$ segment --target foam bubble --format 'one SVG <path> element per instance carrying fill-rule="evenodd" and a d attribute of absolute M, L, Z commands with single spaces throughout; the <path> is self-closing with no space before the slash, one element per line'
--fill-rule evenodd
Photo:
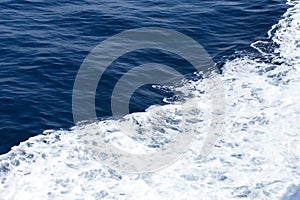
<path fill-rule="evenodd" d="M 80 137 L 86 134 L 96 133 L 100 128 L 109 136 L 108 140 L 118 142 L 117 137 L 120 132 L 120 127 L 116 126 L 115 121 L 107 120 L 73 127 L 70 131 L 47 131 L 43 134 L 33 137 L 13 148 L 9 153 L 0 156 L 0 199 L 140 199 L 206 199 L 296 199 L 300 177 L 299 120 L 300 116 L 300 50 L 299 46 L 300 34 L 300 1 L 291 1 L 287 1 L 291 6 L 280 21 L 270 32 L 270 39 L 274 46 L 274 51 L 270 52 L 266 56 L 272 55 L 271 61 L 267 62 L 247 56 L 228 61 L 224 67 L 222 77 L 226 98 L 226 123 L 221 138 L 212 151 L 206 158 L 199 158 L 199 150 L 204 138 L 211 108 L 207 106 L 211 98 L 206 93 L 205 80 L 189 81 L 175 89 L 199 101 L 200 108 L 197 113 L 194 123 L 198 123 L 196 139 L 188 151 L 172 165 L 160 171 L 137 174 L 126 174 L 113 170 L 99 162 L 91 152 L 87 151 Z M 158 147 L 162 147 L 167 144 L 169 139 L 176 136 L 177 123 L 180 118 L 176 105 L 167 105 L 163 108 L 166 112 L 154 120 L 148 113 L 156 109 L 152 107 L 143 113 L 136 113 L 126 116 L 123 122 L 129 123 L 143 134 L 143 126 L 150 122 L 154 124 L 152 132 L 155 136 L 153 140 L 148 140 L 138 135 L 134 138 L 138 145 L 132 143 L 120 144 L 125 149 L 129 147 L 146 153 Z M 158 123 L 162 120 L 169 120 L 162 126 Z"/>

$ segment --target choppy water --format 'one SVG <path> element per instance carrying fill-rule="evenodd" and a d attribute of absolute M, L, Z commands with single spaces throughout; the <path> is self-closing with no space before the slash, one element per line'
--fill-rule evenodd
<path fill-rule="evenodd" d="M 222 135 L 212 151 L 205 159 L 199 159 L 199 148 L 203 141 L 210 107 L 205 104 L 211 100 L 204 87 L 206 79 L 188 81 L 174 86 L 173 90 L 181 91 L 186 101 L 191 97 L 202 103 L 197 118 L 196 140 L 185 154 L 172 165 L 160 171 L 135 175 L 125 174 L 111 169 L 103 165 L 88 152 L 80 139 L 82 135 L 88 134 L 93 135 L 100 129 L 113 141 L 120 131 L 113 120 L 106 120 L 74 127 L 70 130 L 52 131 L 30 138 L 0 157 L 0 199 L 178 199 L 299 199 L 299 167 L 300 162 L 299 133 L 300 95 L 298 91 L 300 84 L 300 47 L 300 2 L 290 0 L 287 7 L 282 1 L 256 1 L 251 3 L 234 1 L 169 2 L 145 1 L 122 3 L 97 2 L 85 1 L 83 3 L 61 2 L 45 5 L 41 2 L 5 2 L 0 4 L 4 8 L 0 36 L 3 52 L 1 59 L 1 102 L 1 133 L 3 140 L 2 151 L 6 152 L 12 145 L 50 128 L 70 127 L 72 124 L 71 101 L 72 86 L 80 63 L 92 48 L 105 38 L 124 30 L 144 26 L 158 26 L 175 29 L 192 37 L 205 47 L 221 67 L 221 78 L 224 86 L 226 99 L 226 119 Z M 163 112 L 151 117 L 147 114 L 156 107 L 127 116 L 127 122 L 142 132 L 144 123 L 151 121 L 154 134 L 168 136 L 169 129 L 175 130 L 177 125 L 165 123 L 175 113 L 176 105 L 162 105 Z M 107 107 L 108 103 L 100 103 L 105 95 L 101 93 L 97 106 L 99 117 L 109 116 L 111 111 Z M 139 111 L 150 105 L 161 102 L 163 93 L 156 92 L 155 96 L 143 105 L 132 108 L 132 111 Z M 166 140 L 158 138 L 148 141 L 135 140 L 151 148 L 157 142 L 163 145 Z M 143 54 L 137 59 L 136 55 L 130 55 L 134 64 L 149 61 L 149 57 Z M 157 61 L 166 62 L 165 57 L 160 57 Z M 140 101 L 137 97 L 135 106 Z M 178 61 L 170 59 L 173 64 Z"/>
<path fill-rule="evenodd" d="M 73 86 L 77 72 L 83 60 L 93 48 L 105 39 L 128 29 L 153 26 L 172 29 L 183 33 L 191 37 L 202 45 L 218 63 L 225 56 L 230 56 L 236 51 L 247 49 L 252 42 L 265 38 L 267 32 L 279 19 L 286 9 L 285 0 L 277 1 L 268 0 L 247 2 L 249 1 L 156 1 L 99 1 L 91 0 L 74 2 L 74 1 L 59 0 L 55 2 L 37 1 L 1 1 L 0 6 L 0 59 L 1 67 L 0 74 L 1 80 L 0 89 L 1 93 L 0 100 L 0 132 L 1 136 L 0 145 L 0 153 L 8 152 L 12 146 L 16 145 L 32 136 L 42 133 L 46 129 L 53 129 L 68 128 L 73 125 L 71 104 Z M 162 54 L 158 56 L 156 52 L 134 52 L 122 58 L 117 60 L 113 67 L 132 65 L 136 66 L 142 63 L 157 62 L 179 68 L 186 63 L 178 59 Z M 96 109 L 99 117 L 106 117 L 111 115 L 109 98 L 111 90 L 110 86 L 114 79 L 112 72 L 110 76 L 103 80 L 102 89 L 97 91 Z M 162 104 L 162 97 L 169 94 L 152 91 L 146 88 L 146 94 L 142 93 L 132 100 L 131 111 L 141 111 L 153 104 Z"/>

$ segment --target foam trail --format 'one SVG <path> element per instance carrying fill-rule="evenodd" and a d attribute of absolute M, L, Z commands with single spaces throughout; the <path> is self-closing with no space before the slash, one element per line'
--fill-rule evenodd
<path fill-rule="evenodd" d="M 99 163 L 85 148 L 80 139 L 82 135 L 95 133 L 99 128 L 109 135 L 113 141 L 120 131 L 114 120 L 108 120 L 74 127 L 69 131 L 48 131 L 41 135 L 33 137 L 13 148 L 9 153 L 0 156 L 0 199 L 6 200 L 15 199 L 157 199 L 272 199 L 292 200 L 298 199 L 300 174 L 300 136 L 299 132 L 300 128 L 299 120 L 300 116 L 300 47 L 300 1 L 289 0 L 290 7 L 279 22 L 270 32 L 270 43 L 274 50 L 266 52 L 262 45 L 267 43 L 257 42 L 252 45 L 269 58 L 269 63 L 246 55 L 227 62 L 224 67 L 222 78 L 226 96 L 226 125 L 219 141 L 211 153 L 204 159 L 199 159 L 199 147 L 202 143 L 208 122 L 210 107 L 207 106 L 210 99 L 205 90 L 205 80 L 190 81 L 173 89 L 180 91 L 189 98 L 190 94 L 199 101 L 200 108 L 195 119 L 199 125 L 196 140 L 187 152 L 171 166 L 155 173 L 147 173 L 131 175 L 115 171 Z M 152 118 L 148 115 L 155 107 L 149 108 L 147 112 L 130 114 L 124 121 L 131 124 L 142 132 L 145 124 L 151 122 L 155 141 L 139 140 L 142 145 L 132 146 L 138 150 L 150 151 L 153 144 L 162 146 L 168 143 L 168 131 L 176 130 L 176 123 L 160 125 L 162 121 L 173 121 L 180 120 L 176 114 L 176 105 L 168 105 L 164 107 L 165 114 L 161 113 Z M 141 149 L 144 145 L 148 148 Z"/>

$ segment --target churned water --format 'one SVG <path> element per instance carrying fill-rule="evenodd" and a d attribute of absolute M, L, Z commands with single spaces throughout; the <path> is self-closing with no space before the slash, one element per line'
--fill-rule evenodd
<path fill-rule="evenodd" d="M 300 107 L 300 45 L 300 1 L 200 1 L 126 1 L 82 1 L 78 2 L 60 1 L 53 3 L 38 1 L 5 1 L 1 3 L 0 34 L 1 49 L 0 64 L 1 89 L 0 148 L 0 199 L 284 199 L 299 199 L 300 175 L 299 123 Z M 199 158 L 199 148 L 203 142 L 208 124 L 211 97 L 205 84 L 210 79 L 193 76 L 193 71 L 184 60 L 166 52 L 151 50 L 130 52 L 116 60 L 98 85 L 95 104 L 99 121 L 74 125 L 72 115 L 72 91 L 77 72 L 83 60 L 95 46 L 107 38 L 126 30 L 141 27 L 160 27 L 178 31 L 191 37 L 204 47 L 217 64 L 225 94 L 225 118 L 222 133 L 210 153 L 204 158 Z M 183 102 L 188 103 L 196 100 L 199 107 L 189 123 L 196 124 L 194 141 L 186 152 L 171 165 L 158 171 L 133 174 L 121 172 L 102 163 L 88 150 L 81 139 L 87 135 L 96 135 L 100 130 L 107 136 L 107 140 L 120 146 L 139 152 L 164 148 L 180 130 L 181 113 L 176 109 Z M 109 100 L 113 86 L 125 69 L 150 62 L 162 63 L 180 69 L 185 65 L 188 80 L 164 87 L 145 86 L 135 93 L 130 102 L 130 113 L 121 120 L 113 119 Z M 118 139 L 122 131 L 116 122 L 130 124 L 131 129 L 142 134 L 134 136 L 133 141 L 139 145 L 124 143 Z M 140 136 L 146 131 L 153 134 L 149 139 Z M 182 95 L 175 98 L 174 91 Z"/>

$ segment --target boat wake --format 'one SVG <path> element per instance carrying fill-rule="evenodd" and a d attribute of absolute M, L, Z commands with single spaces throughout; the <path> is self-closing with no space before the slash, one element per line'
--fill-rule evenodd
<path fill-rule="evenodd" d="M 129 114 L 117 123 L 113 120 L 107 120 L 74 126 L 72 129 L 55 131 L 49 130 L 40 135 L 31 138 L 15 147 L 8 153 L 0 156 L 0 199 L 107 199 L 262 199 L 273 199 L 292 200 L 300 198 L 299 182 L 300 178 L 300 126 L 299 122 L 300 112 L 300 1 L 288 0 L 289 8 L 282 18 L 269 32 L 269 38 L 265 41 L 257 41 L 251 45 L 258 53 L 243 53 L 238 57 L 225 63 L 222 69 L 221 77 L 225 91 L 226 107 L 226 118 L 223 132 L 209 155 L 204 158 L 199 158 L 199 149 L 204 139 L 210 111 L 210 97 L 207 93 L 205 86 L 206 79 L 194 81 L 187 81 L 171 89 L 181 92 L 185 98 L 186 102 L 197 100 L 200 109 L 196 110 L 191 123 L 197 123 L 196 136 L 195 140 L 186 153 L 170 166 L 159 171 L 136 174 L 127 174 L 112 169 L 100 163 L 94 155 L 86 149 L 81 139 L 84 135 L 95 134 L 100 128 L 106 135 L 108 140 L 123 148 L 129 149 L 143 153 L 151 152 L 168 144 L 178 133 L 181 118 L 177 103 L 163 106 L 152 106 L 145 112 Z M 120 135 L 122 122 L 130 125 L 138 134 L 134 137 L 135 144 L 128 143 L 124 144 L 117 142 Z M 151 137 L 143 137 L 143 133 L 150 122 Z"/>

